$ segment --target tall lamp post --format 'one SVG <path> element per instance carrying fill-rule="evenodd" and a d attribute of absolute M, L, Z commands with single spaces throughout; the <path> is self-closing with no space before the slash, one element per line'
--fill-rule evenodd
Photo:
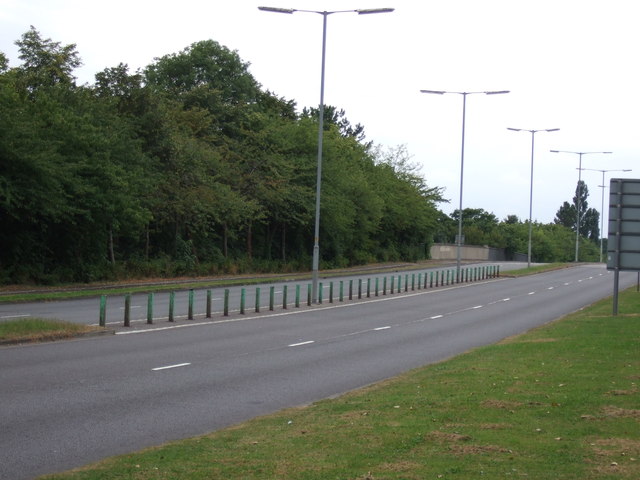
<path fill-rule="evenodd" d="M 457 247 L 456 282 L 460 282 L 461 257 L 462 237 L 462 220 L 463 212 L 462 208 L 463 200 L 463 184 L 464 162 L 465 138 L 466 106 L 466 96 L 473 94 L 479 94 L 492 95 L 509 93 L 509 90 L 495 91 L 456 92 L 454 91 L 442 91 L 426 90 L 422 89 L 420 93 L 441 95 L 446 94 L 455 94 L 462 95 L 463 99 L 462 118 L 462 130 L 461 153 L 460 183 L 459 204 L 458 234 L 456 243 Z"/>
<path fill-rule="evenodd" d="M 605 181 L 605 172 L 629 172 L 633 170 L 629 169 L 623 169 L 607 170 L 595 169 L 583 168 L 583 170 L 590 171 L 596 171 L 602 173 L 602 184 L 598 186 L 601 188 L 602 195 L 601 196 L 601 217 L 600 240 L 600 263 L 604 262 L 603 261 L 603 241 L 604 219 L 604 189 L 606 188 Z"/>
<path fill-rule="evenodd" d="M 559 128 L 534 130 L 520 129 L 508 127 L 508 130 L 519 132 L 523 131 L 531 133 L 531 160 L 530 183 L 529 221 L 528 244 L 528 267 L 531 268 L 532 246 L 532 211 L 533 189 L 533 180 L 534 158 L 534 145 L 535 133 L 540 132 L 552 132 L 559 131 Z"/>
<path fill-rule="evenodd" d="M 356 13 L 360 15 L 394 12 L 394 8 L 359 9 L 355 10 L 319 11 L 261 6 L 257 8 L 262 11 L 278 13 L 291 14 L 298 12 L 319 14 L 323 16 L 322 54 L 321 61 L 320 98 L 317 161 L 316 195 L 315 210 L 315 216 L 314 239 L 312 267 L 312 296 L 314 304 L 318 302 L 319 257 L 320 202 L 323 146 L 324 100 L 326 44 L 327 21 L 327 17 L 332 14 L 339 13 Z"/>
<path fill-rule="evenodd" d="M 609 151 L 597 152 L 580 152 L 570 151 L 550 150 L 550 152 L 555 153 L 566 153 L 579 155 L 579 165 L 578 169 L 579 173 L 578 185 L 577 200 L 576 230 L 575 258 L 576 264 L 579 260 L 579 244 L 580 230 L 579 232 L 580 224 L 581 196 L 582 191 L 581 186 L 582 156 L 588 154 L 609 154 L 613 153 Z"/>

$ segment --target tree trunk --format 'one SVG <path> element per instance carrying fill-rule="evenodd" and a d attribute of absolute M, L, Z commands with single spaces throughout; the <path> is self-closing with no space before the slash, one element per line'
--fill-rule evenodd
<path fill-rule="evenodd" d="M 223 254 L 225 258 L 228 258 L 228 226 L 226 222 L 225 222 L 223 226 Z"/>
<path fill-rule="evenodd" d="M 286 262 L 286 225 L 283 221 L 282 225 L 281 242 L 281 256 L 283 263 Z"/>
<path fill-rule="evenodd" d="M 150 231 L 149 224 L 147 224 L 145 228 L 145 259 L 148 263 L 149 260 L 150 244 Z"/>
<path fill-rule="evenodd" d="M 112 265 L 115 265 L 114 245 L 113 234 L 113 229 L 111 224 L 109 227 L 108 245 L 110 261 Z"/>

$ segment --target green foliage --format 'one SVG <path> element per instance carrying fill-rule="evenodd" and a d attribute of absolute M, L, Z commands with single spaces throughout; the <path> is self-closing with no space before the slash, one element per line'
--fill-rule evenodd
<path fill-rule="evenodd" d="M 554 222 L 576 231 L 578 204 L 580 209 L 580 218 L 579 222 L 580 234 L 594 241 L 598 241 L 600 236 L 599 225 L 600 214 L 597 210 L 588 207 L 588 203 L 587 199 L 589 194 L 587 186 L 583 180 L 578 182 L 572 204 L 564 202 L 557 212 Z"/>
<path fill-rule="evenodd" d="M 314 232 L 317 161 L 318 108 L 305 108 L 297 114 L 295 103 L 263 90 L 238 54 L 212 40 L 196 42 L 180 52 L 159 57 L 142 71 L 131 73 L 123 63 L 96 73 L 95 85 L 76 86 L 72 71 L 82 63 L 75 47 L 44 39 L 33 26 L 17 43 L 22 64 L 11 69 L 4 54 L 0 58 L 0 283 L 92 281 L 138 275 L 206 275 L 218 272 L 309 269 Z M 325 105 L 320 234 L 321 267 L 341 267 L 378 261 L 414 261 L 427 258 L 432 242 L 455 242 L 459 211 L 448 217 L 437 209 L 444 200 L 441 188 L 428 186 L 404 146 L 383 149 L 365 141 L 363 125 L 351 125 L 343 110 Z M 504 222 L 480 208 L 469 208 L 462 211 L 466 243 L 505 248 L 509 255 L 526 251 L 529 227 L 512 215 Z M 572 258 L 571 207 L 557 225 L 534 225 L 533 255 L 536 261 L 567 261 Z M 597 260 L 598 213 L 586 208 L 587 187 L 581 190 L 584 209 L 582 260 Z"/>
<path fill-rule="evenodd" d="M 190 275 L 270 269 L 309 268 L 315 209 L 317 129 L 317 111 L 306 109 L 297 115 L 294 103 L 262 90 L 238 54 L 212 40 L 194 43 L 179 53 L 163 56 L 140 72 L 131 73 L 124 63 L 97 73 L 95 85 L 76 87 L 73 71 L 81 62 L 74 45 L 65 46 L 42 37 L 33 26 L 18 42 L 22 64 L 10 69 L 5 55 L 0 56 L 0 234 L 0 281 L 49 283 L 106 279 L 134 274 Z M 440 190 L 428 187 L 402 149 L 382 153 L 365 142 L 362 125 L 351 126 L 343 110 L 327 107 L 321 211 L 322 265 L 345 266 L 379 260 L 424 258 L 434 234 Z"/>

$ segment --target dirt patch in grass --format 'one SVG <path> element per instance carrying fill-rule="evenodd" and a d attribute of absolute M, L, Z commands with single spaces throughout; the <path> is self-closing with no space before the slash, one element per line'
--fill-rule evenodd
<path fill-rule="evenodd" d="M 513 453 L 513 451 L 506 448 L 493 445 L 451 445 L 450 448 L 451 452 L 456 455 L 478 455 L 494 453 Z"/>
<path fill-rule="evenodd" d="M 437 430 L 429 433 L 426 437 L 440 443 L 469 442 L 472 438 L 471 436 L 454 433 L 445 432 Z"/>
<path fill-rule="evenodd" d="M 640 419 L 640 410 L 636 409 L 627 409 L 614 406 L 603 406 L 603 412 L 606 417 L 615 418 L 629 418 Z"/>
<path fill-rule="evenodd" d="M 524 404 L 518 402 L 499 400 L 493 400 L 489 399 L 482 402 L 481 404 L 483 407 L 510 410 L 520 407 Z"/>
<path fill-rule="evenodd" d="M 607 394 L 615 396 L 620 396 L 633 395 L 638 393 L 638 389 L 632 389 L 628 390 L 615 390 L 608 392 L 607 393 Z"/>
<path fill-rule="evenodd" d="M 610 475 L 613 473 L 626 477 L 630 477 L 640 478 L 640 440 L 621 438 L 608 438 L 606 439 L 598 439 L 590 443 L 593 452 L 595 456 L 595 464 L 594 471 L 600 475 Z"/>

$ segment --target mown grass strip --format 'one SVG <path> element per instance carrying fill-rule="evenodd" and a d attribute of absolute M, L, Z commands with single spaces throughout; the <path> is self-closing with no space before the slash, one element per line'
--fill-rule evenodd
<path fill-rule="evenodd" d="M 568 268 L 572 266 L 572 264 L 566 263 L 550 263 L 548 264 L 536 265 L 522 269 L 506 271 L 507 272 L 501 272 L 501 276 L 510 277 L 519 277 L 538 273 L 542 273 L 560 269 L 564 268 Z"/>
<path fill-rule="evenodd" d="M 49 319 L 33 318 L 25 318 L 0 322 L 0 344 L 38 342 L 66 339 L 76 337 L 86 333 L 102 331 L 101 328 Z"/>
<path fill-rule="evenodd" d="M 291 479 L 314 480 L 339 479 L 448 479 L 476 480 L 480 478 L 581 479 L 640 479 L 640 295 L 632 289 L 621 294 L 620 315 L 611 317 L 611 300 L 604 301 L 557 322 L 491 346 L 480 348 L 442 363 L 421 368 L 382 383 L 306 407 L 290 409 L 207 435 L 107 460 L 76 471 L 45 477 L 49 479 Z"/>

